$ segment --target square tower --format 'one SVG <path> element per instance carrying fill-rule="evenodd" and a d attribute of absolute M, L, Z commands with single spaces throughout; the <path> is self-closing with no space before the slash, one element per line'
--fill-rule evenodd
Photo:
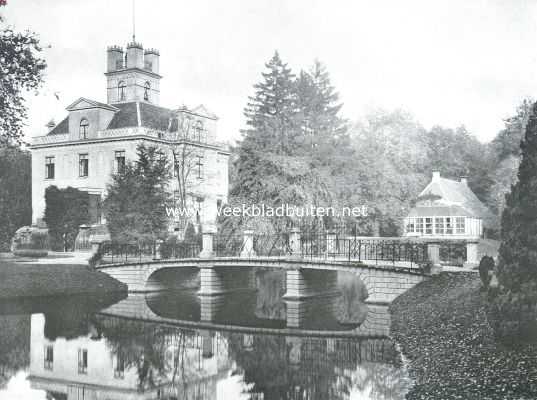
<path fill-rule="evenodd" d="M 104 73 L 107 78 L 107 104 L 113 104 L 139 101 L 159 105 L 160 86 L 159 63 L 160 53 L 155 49 L 147 49 L 144 51 L 143 47 L 140 43 L 132 42 L 127 45 L 126 54 L 121 46 L 112 46 L 107 49 L 107 71 Z"/>

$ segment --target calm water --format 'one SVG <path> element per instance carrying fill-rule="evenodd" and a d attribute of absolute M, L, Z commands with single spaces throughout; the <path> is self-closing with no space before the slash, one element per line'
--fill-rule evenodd
<path fill-rule="evenodd" d="M 353 276 L 341 276 L 339 280 L 344 295 L 298 302 L 283 301 L 282 273 L 257 271 L 256 290 L 247 290 L 224 296 L 199 298 L 194 286 L 150 294 L 131 294 L 127 296 L 91 296 L 8 301 L 0 302 L 0 399 L 112 400 L 131 399 L 403 399 L 410 385 L 394 345 L 386 336 L 389 328 L 389 315 L 386 308 L 367 309 L 359 302 L 362 288 Z"/>

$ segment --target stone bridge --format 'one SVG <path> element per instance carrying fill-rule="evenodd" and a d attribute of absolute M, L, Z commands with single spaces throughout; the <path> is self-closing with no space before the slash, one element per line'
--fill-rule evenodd
<path fill-rule="evenodd" d="M 99 266 L 98 269 L 127 285 L 130 292 L 140 292 L 151 291 L 150 283 L 153 275 L 158 271 L 171 268 L 183 268 L 193 276 L 199 276 L 199 296 L 214 296 L 242 289 L 255 288 L 255 268 L 273 268 L 286 270 L 286 283 L 285 300 L 298 300 L 325 295 L 337 292 L 337 272 L 344 271 L 357 274 L 366 286 L 368 293 L 367 303 L 386 304 L 391 302 L 398 296 L 418 283 L 428 278 L 420 269 L 394 265 L 372 265 L 361 263 L 351 263 L 334 260 L 324 260 L 265 257 L 246 258 L 234 257 L 214 257 L 173 260 L 159 260 L 136 263 L 129 263 Z"/>
<path fill-rule="evenodd" d="M 200 297 L 199 308 L 199 314 L 195 312 L 187 317 L 172 317 L 160 314 L 151 304 L 151 295 L 143 293 L 131 293 L 127 298 L 99 312 L 98 315 L 123 319 L 127 321 L 152 322 L 194 329 L 213 330 L 233 332 L 239 332 L 245 334 L 263 334 L 293 336 L 355 338 L 389 338 L 390 314 L 387 305 L 368 305 L 368 312 L 364 321 L 345 330 L 340 329 L 314 329 L 307 326 L 307 315 L 312 311 L 319 314 L 319 303 L 310 299 L 301 301 L 291 300 L 294 304 L 290 307 L 287 301 L 287 314 L 282 326 L 276 327 L 271 327 L 232 322 L 227 318 L 219 318 L 219 313 L 224 306 L 225 296 L 210 296 Z M 335 303 L 331 299 L 322 298 L 328 313 Z"/>

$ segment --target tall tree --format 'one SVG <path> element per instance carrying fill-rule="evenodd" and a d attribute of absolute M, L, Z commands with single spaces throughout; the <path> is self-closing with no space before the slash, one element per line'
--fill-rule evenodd
<path fill-rule="evenodd" d="M 255 203 L 277 204 L 285 200 L 291 203 L 302 199 L 292 198 L 299 192 L 299 183 L 308 169 L 300 160 L 288 159 L 293 151 L 296 132 L 296 98 L 294 76 L 289 68 L 281 59 L 277 51 L 266 65 L 267 71 L 262 73 L 262 81 L 254 85 L 255 93 L 249 100 L 244 112 L 247 122 L 248 128 L 243 131 L 243 139 L 238 150 L 238 156 L 235 164 L 236 172 L 236 180 L 233 184 L 231 195 L 244 201 Z"/>
<path fill-rule="evenodd" d="M 492 165 L 490 169 L 490 173 L 492 180 L 492 184 L 488 191 L 488 195 L 487 204 L 496 215 L 501 216 L 505 205 L 505 197 L 509 192 L 512 185 L 516 183 L 517 177 L 517 173 L 520 161 L 520 143 L 523 138 L 528 120 L 531 113 L 533 101 L 530 99 L 524 99 L 517 107 L 514 114 L 504 121 L 504 128 L 496 136 L 489 145 L 491 156 Z"/>
<path fill-rule="evenodd" d="M 19 33 L 8 27 L 1 27 L 0 32 L 0 145 L 20 143 L 23 135 L 22 131 L 27 114 L 27 109 L 24 99 L 25 91 L 37 91 L 42 82 L 46 63 L 40 56 L 41 49 L 37 35 L 32 32 Z M 4 20 L 0 15 L 0 25 Z"/>
<path fill-rule="evenodd" d="M 266 65 L 267 71 L 262 73 L 263 81 L 254 85 L 255 93 L 250 99 L 244 113 L 247 119 L 248 128 L 242 133 L 246 136 L 243 144 L 253 146 L 261 151 L 268 150 L 281 154 L 289 154 L 292 150 L 292 138 L 295 132 L 296 98 L 294 87 L 294 75 L 289 67 L 281 59 L 277 51 Z"/>
<path fill-rule="evenodd" d="M 169 204 L 170 196 L 168 192 L 168 186 L 170 178 L 170 164 L 164 152 L 155 146 L 146 146 L 142 143 L 137 149 L 138 159 L 133 163 L 127 164 L 123 170 L 112 176 L 112 181 L 107 187 L 108 194 L 105 203 L 105 214 L 112 239 L 127 242 L 133 241 L 140 242 L 156 239 L 165 235 L 168 223 L 165 207 Z"/>
<path fill-rule="evenodd" d="M 497 268 L 499 282 L 505 290 L 507 295 L 512 301 L 520 303 L 528 302 L 533 305 L 537 304 L 537 177 L 535 173 L 537 169 L 537 103 L 535 103 L 528 121 L 524 139 L 520 145 L 522 158 L 518 171 L 518 181 L 512 188 L 511 193 L 507 196 L 505 208 L 502 215 L 502 240 L 499 252 L 499 262 Z"/>

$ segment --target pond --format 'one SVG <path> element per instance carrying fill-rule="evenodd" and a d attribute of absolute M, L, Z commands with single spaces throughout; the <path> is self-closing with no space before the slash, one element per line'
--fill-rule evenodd
<path fill-rule="evenodd" d="M 112 400 L 130 399 L 403 399 L 411 384 L 395 345 L 388 337 L 389 319 L 387 309 L 368 309 L 361 302 L 363 288 L 353 275 L 343 274 L 338 279 L 343 294 L 292 302 L 284 300 L 281 272 L 256 271 L 256 290 L 245 290 L 221 296 L 199 297 L 192 286 L 151 293 L 132 293 L 128 295 L 100 295 L 0 301 L 0 399 Z"/>

